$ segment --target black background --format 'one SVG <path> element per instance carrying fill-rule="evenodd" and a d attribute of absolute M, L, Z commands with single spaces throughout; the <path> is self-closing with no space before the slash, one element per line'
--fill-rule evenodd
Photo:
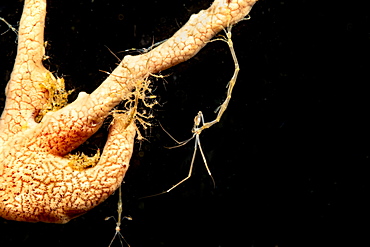
<path fill-rule="evenodd" d="M 214 189 L 199 154 L 195 163 L 194 174 L 188 181 L 168 194 L 146 199 L 140 197 L 157 193 L 167 189 L 187 175 L 195 142 L 176 149 L 163 148 L 175 144 L 158 125 L 158 121 L 179 141 L 190 137 L 194 117 L 200 109 L 208 122 L 216 116 L 213 112 L 225 97 L 225 87 L 233 72 L 233 64 L 227 45 L 222 42 L 211 42 L 194 58 L 162 73 L 166 79 L 153 79 L 160 106 L 155 107 L 153 126 L 142 134 L 149 140 L 137 144 L 123 187 L 124 214 L 133 217 L 132 221 L 122 221 L 122 233 L 131 246 L 246 246 L 250 247 L 303 246 L 369 246 L 368 215 L 369 184 L 368 173 L 370 149 L 369 118 L 369 44 L 370 38 L 369 15 L 365 6 L 338 1 L 283 1 L 261 0 L 252 9 L 251 20 L 241 22 L 233 28 L 233 39 L 241 70 L 230 104 L 220 123 L 202 133 L 201 142 L 216 183 Z M 128 1 L 124 0 L 66 1 L 49 1 L 45 37 L 49 44 L 45 66 L 59 76 L 63 76 L 69 89 L 74 88 L 73 101 L 79 91 L 92 92 L 107 75 L 98 70 L 111 71 L 117 62 L 106 46 L 121 58 L 128 53 L 123 51 L 132 48 L 145 48 L 172 35 L 194 13 L 209 6 L 212 1 Z M 116 216 L 117 193 L 88 213 L 64 225 L 15 222 L 0 219 L 0 246 L 108 246 L 114 234 L 115 220 L 103 221 L 106 216 Z M 10 31 L 0 35 L 0 82 L 3 89 L 8 81 L 16 53 L 16 35 Z M 23 1 L 1 1 L 0 15 L 16 27 L 22 11 Z M 92 150 L 103 143 L 108 123 L 89 143 Z M 7 26 L 0 22 L 0 32 L 6 32 Z M 5 97 L 1 89 L 1 107 Z M 121 246 L 117 239 L 113 246 Z"/>

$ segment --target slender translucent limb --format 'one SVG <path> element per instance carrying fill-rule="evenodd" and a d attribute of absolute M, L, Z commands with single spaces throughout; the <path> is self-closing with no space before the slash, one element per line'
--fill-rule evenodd
<path fill-rule="evenodd" d="M 215 188 L 216 184 L 215 185 L 215 181 L 208 166 L 204 153 L 201 146 L 199 135 L 197 135 L 196 138 L 196 142 L 199 147 L 200 152 L 202 156 L 204 164 L 206 168 L 208 173 L 212 180 L 214 188 Z"/>
<path fill-rule="evenodd" d="M 118 236 L 122 247 L 123 245 L 122 239 L 125 242 L 128 247 L 130 247 L 130 246 L 123 236 L 120 231 L 121 220 L 124 219 L 132 220 L 132 218 L 128 216 L 126 216 L 122 217 L 122 190 L 120 185 L 119 190 L 119 196 L 117 212 L 118 212 L 118 221 L 116 221 L 115 233 L 108 247 L 112 247 L 111 246 L 115 239 L 118 234 Z M 115 219 L 114 218 L 113 216 L 109 216 L 111 217 L 106 217 L 105 220 L 109 220 L 111 218 Z"/>
<path fill-rule="evenodd" d="M 159 123 L 161 127 L 168 136 L 177 143 L 179 144 L 177 145 L 169 147 L 167 147 L 165 148 L 171 149 L 175 148 L 180 147 L 186 144 L 190 141 L 195 137 L 195 134 L 190 138 L 184 141 L 179 142 Z"/>
<path fill-rule="evenodd" d="M 8 30 L 2 33 L 1 35 L 2 35 L 7 32 L 8 32 L 9 29 L 11 29 L 17 36 L 18 34 L 18 32 L 12 25 L 7 22 L 4 18 L 0 17 L 0 20 L 4 22 L 9 28 Z"/>
<path fill-rule="evenodd" d="M 218 110 L 218 114 L 214 120 L 203 124 L 201 127 L 193 131 L 195 131 L 200 132 L 207 128 L 208 128 L 219 122 L 223 114 L 227 108 L 231 98 L 233 89 L 235 85 L 240 69 L 238 61 L 235 52 L 232 40 L 231 38 L 232 36 L 231 30 L 232 26 L 228 26 L 226 33 L 226 38 L 222 39 L 215 39 L 224 41 L 228 44 L 234 62 L 234 66 L 235 68 L 234 73 L 232 77 L 227 85 L 227 94 L 226 98 L 222 104 L 216 109 L 216 113 Z"/>

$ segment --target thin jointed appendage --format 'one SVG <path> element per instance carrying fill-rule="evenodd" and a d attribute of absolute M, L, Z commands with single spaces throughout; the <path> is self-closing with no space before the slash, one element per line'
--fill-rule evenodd
<path fill-rule="evenodd" d="M 197 135 L 196 138 L 196 144 L 197 142 L 196 146 L 198 144 L 203 160 L 204 163 L 208 173 L 212 180 L 214 188 L 216 187 L 215 181 L 208 166 L 204 153 L 201 146 L 199 135 Z M 194 156 L 195 158 L 195 155 Z"/>
<path fill-rule="evenodd" d="M 224 41 L 228 44 L 234 62 L 234 66 L 235 68 L 234 73 L 232 77 L 227 85 L 228 91 L 227 89 L 227 94 L 226 98 L 222 104 L 217 108 L 215 112 L 219 112 L 214 120 L 203 124 L 203 126 L 196 130 L 200 132 L 205 129 L 210 127 L 219 122 L 229 103 L 232 95 L 232 92 L 236 82 L 238 74 L 240 70 L 239 64 L 236 56 L 231 37 L 232 36 L 231 29 L 233 27 L 229 26 L 227 31 L 226 34 L 226 39 L 215 39 Z"/>
<path fill-rule="evenodd" d="M 4 33 L 8 32 L 9 29 L 10 29 L 17 35 L 18 35 L 18 31 L 9 23 L 4 19 L 5 18 L 0 17 L 0 20 L 4 22 L 9 28 L 8 30 L 2 33 L 1 35 L 5 34 Z"/>

